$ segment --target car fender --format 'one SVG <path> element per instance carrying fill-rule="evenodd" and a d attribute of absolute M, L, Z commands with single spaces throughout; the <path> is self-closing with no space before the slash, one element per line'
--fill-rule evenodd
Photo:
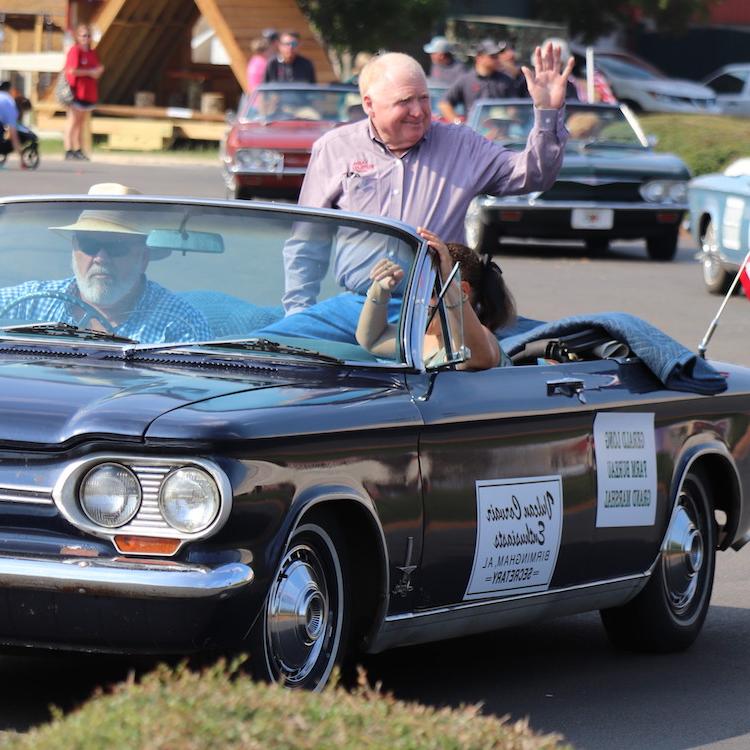
<path fill-rule="evenodd" d="M 727 446 L 712 434 L 698 434 L 690 437 L 685 443 L 675 461 L 671 484 L 670 506 L 674 510 L 684 481 L 691 468 L 697 463 L 712 465 L 711 477 L 713 489 L 723 485 L 727 491 L 719 497 L 715 491 L 713 500 L 722 499 L 722 505 L 716 504 L 715 509 L 726 512 L 726 523 L 718 536 L 718 547 L 723 550 L 731 546 L 736 549 L 748 540 L 747 522 L 741 520 L 745 517 L 742 484 L 736 463 Z M 722 471 L 716 471 L 720 466 Z"/>

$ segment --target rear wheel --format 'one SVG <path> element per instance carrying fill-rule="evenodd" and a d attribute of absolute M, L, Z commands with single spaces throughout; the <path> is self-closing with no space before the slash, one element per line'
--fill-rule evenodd
<path fill-rule="evenodd" d="M 302 523 L 292 534 L 272 582 L 267 599 L 251 633 L 251 669 L 257 678 L 283 684 L 287 687 L 320 690 L 328 681 L 334 666 L 341 663 L 346 649 L 350 606 L 346 549 L 341 532 L 332 518 L 324 517 L 315 522 Z"/>
<path fill-rule="evenodd" d="M 666 539 L 649 582 L 643 590 L 626 605 L 601 611 L 602 620 L 609 638 L 615 646 L 626 649 L 654 652 L 669 652 L 683 650 L 692 644 L 700 632 L 709 606 L 715 570 L 716 534 L 712 505 L 705 476 L 699 471 L 692 471 L 685 478 L 670 523 Z"/>
<path fill-rule="evenodd" d="M 23 148 L 21 159 L 24 165 L 29 169 L 36 169 L 40 163 L 40 159 L 38 150 L 38 146 L 35 142 Z"/>
<path fill-rule="evenodd" d="M 651 260 L 660 261 L 669 261 L 673 259 L 677 250 L 679 229 L 676 227 L 667 234 L 646 238 L 648 256 Z"/>
<path fill-rule="evenodd" d="M 700 238 L 701 252 L 701 261 L 704 284 L 709 293 L 723 295 L 728 291 L 732 281 L 732 277 L 723 266 L 720 255 L 715 228 L 710 219 Z"/>

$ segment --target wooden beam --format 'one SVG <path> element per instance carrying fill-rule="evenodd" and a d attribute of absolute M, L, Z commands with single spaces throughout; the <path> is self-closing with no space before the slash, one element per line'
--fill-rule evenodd
<path fill-rule="evenodd" d="M 215 0 L 194 0 L 203 16 L 216 33 L 224 47 L 230 59 L 231 67 L 243 90 L 247 89 L 246 69 L 247 63 L 247 55 L 239 45 L 233 32 Z"/>

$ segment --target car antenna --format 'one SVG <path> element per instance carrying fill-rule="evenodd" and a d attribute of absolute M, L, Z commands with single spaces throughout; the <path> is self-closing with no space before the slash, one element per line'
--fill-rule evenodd
<path fill-rule="evenodd" d="M 705 359 L 706 348 L 718 324 L 719 319 L 723 312 L 729 299 L 733 294 L 742 273 L 750 259 L 750 249 L 745 257 L 726 294 L 716 314 L 698 347 L 698 353 L 701 358 Z"/>

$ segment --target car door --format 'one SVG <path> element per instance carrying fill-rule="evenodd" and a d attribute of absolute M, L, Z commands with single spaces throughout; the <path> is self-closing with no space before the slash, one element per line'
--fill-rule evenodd
<path fill-rule="evenodd" d="M 603 460 L 611 446 L 604 447 L 608 431 L 603 419 L 627 429 L 629 418 L 620 408 L 636 405 L 639 400 L 623 382 L 644 376 L 639 390 L 654 389 L 641 364 L 621 365 L 615 359 L 554 365 L 505 367 L 479 372 L 442 371 L 433 375 L 415 400 L 424 420 L 419 449 L 424 498 L 424 536 L 418 607 L 430 608 L 468 601 L 556 589 L 643 572 L 652 562 L 659 545 L 664 512 L 642 522 L 630 513 L 625 524 L 604 519 L 598 492 L 617 490 L 617 471 L 598 488 L 596 449 Z M 637 423 L 650 425 L 650 439 L 654 441 L 654 411 L 634 412 Z M 656 506 L 655 451 L 651 442 L 650 484 L 653 488 L 652 508 Z M 633 523 L 640 524 L 636 535 Z"/>

